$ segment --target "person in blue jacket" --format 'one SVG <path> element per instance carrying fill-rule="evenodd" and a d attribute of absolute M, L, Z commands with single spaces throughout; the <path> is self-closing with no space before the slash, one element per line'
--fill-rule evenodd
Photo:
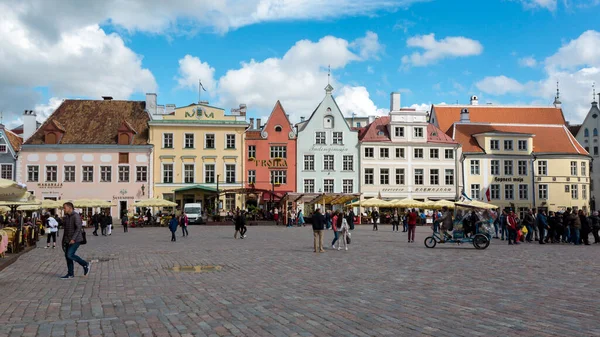
<path fill-rule="evenodd" d="M 178 221 L 174 214 L 173 216 L 172 214 L 169 224 L 169 228 L 172 234 L 172 236 L 171 241 L 174 242 L 176 241 L 176 237 L 175 234 L 177 230 L 178 226 Z"/>

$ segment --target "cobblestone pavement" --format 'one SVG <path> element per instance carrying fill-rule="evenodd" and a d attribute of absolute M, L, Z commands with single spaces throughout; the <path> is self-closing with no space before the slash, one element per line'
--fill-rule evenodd
<path fill-rule="evenodd" d="M 308 228 L 250 227 L 247 240 L 234 240 L 232 227 L 194 227 L 189 228 L 190 236 L 171 244 L 169 231 L 164 228 L 134 228 L 123 234 L 119 226 L 110 237 L 90 237 L 90 242 L 78 251 L 83 258 L 95 260 L 90 277 L 82 277 L 82 269 L 76 265 L 76 279 L 60 280 L 66 269 L 61 249 L 35 249 L 0 273 L 0 336 L 384 336 L 474 336 L 600 336 L 600 281 L 598 277 L 600 245 L 582 246 L 525 244 L 510 246 L 497 239 L 484 251 L 450 245 L 427 249 L 422 243 L 428 232 L 425 228 L 418 228 L 416 243 L 407 243 L 405 233 L 393 233 L 388 225 L 375 232 L 365 227 L 355 230 L 349 251 L 331 251 L 316 255 L 312 250 L 312 231 Z M 201 273 L 168 270 L 177 265 L 220 265 L 223 270 Z M 332 232 L 327 231 L 326 242 L 331 242 Z"/>

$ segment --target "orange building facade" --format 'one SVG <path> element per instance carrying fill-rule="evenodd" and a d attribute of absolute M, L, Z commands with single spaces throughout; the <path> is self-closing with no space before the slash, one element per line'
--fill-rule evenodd
<path fill-rule="evenodd" d="M 280 102 L 278 101 L 265 124 L 261 124 L 261 119 L 257 119 L 256 126 L 254 120 L 250 118 L 250 127 L 246 132 L 246 150 L 245 158 L 246 162 L 244 175 L 246 188 L 250 189 L 247 200 L 247 205 L 252 204 L 266 205 L 267 209 L 271 208 L 273 203 L 278 204 L 285 193 L 295 191 L 296 181 L 296 133 Z"/>

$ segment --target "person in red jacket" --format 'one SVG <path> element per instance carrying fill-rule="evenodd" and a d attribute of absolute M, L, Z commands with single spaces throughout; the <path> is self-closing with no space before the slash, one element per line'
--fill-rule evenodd
<path fill-rule="evenodd" d="M 508 245 L 512 245 L 514 241 L 514 245 L 515 244 L 518 244 L 517 239 L 517 223 L 516 214 L 512 211 L 510 211 L 509 215 L 507 218 L 508 240 Z M 512 238 L 512 242 L 511 242 L 511 238 Z"/>
<path fill-rule="evenodd" d="M 412 208 L 407 215 L 408 221 L 408 242 L 414 242 L 416 227 L 418 215 L 416 211 Z"/>

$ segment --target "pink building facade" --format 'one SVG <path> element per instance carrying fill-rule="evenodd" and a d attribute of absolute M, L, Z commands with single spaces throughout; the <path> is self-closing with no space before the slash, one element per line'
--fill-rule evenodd
<path fill-rule="evenodd" d="M 116 220 L 126 213 L 135 212 L 134 202 L 151 197 L 152 165 L 152 145 L 148 144 L 149 133 L 148 124 L 150 117 L 143 101 L 117 101 L 105 96 L 104 100 L 65 100 L 29 139 L 23 145 L 17 161 L 17 180 L 26 184 L 28 189 L 40 200 L 48 199 L 59 200 L 98 199 L 112 202 L 110 213 Z"/>

